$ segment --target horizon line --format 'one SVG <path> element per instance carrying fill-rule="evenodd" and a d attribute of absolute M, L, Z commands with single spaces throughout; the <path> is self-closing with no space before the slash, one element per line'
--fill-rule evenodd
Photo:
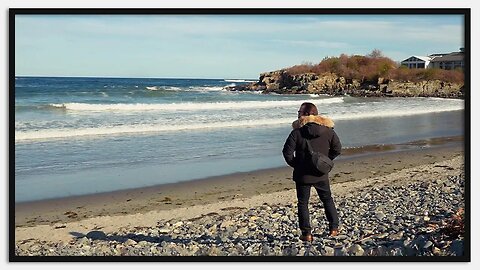
<path fill-rule="evenodd" d="M 145 77 L 113 76 L 105 76 L 101 75 L 97 76 L 89 75 L 82 76 L 84 75 L 15 75 L 14 78 L 21 77 L 46 78 L 105 78 L 128 79 L 197 79 L 220 80 L 258 80 L 258 78 L 237 78 L 229 77 L 219 78 L 197 77 Z"/>

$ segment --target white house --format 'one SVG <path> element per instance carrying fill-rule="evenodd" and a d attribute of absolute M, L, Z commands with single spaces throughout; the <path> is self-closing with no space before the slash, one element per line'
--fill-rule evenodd
<path fill-rule="evenodd" d="M 401 65 L 404 66 L 405 66 L 411 69 L 414 68 L 420 68 L 427 69 L 433 57 L 425 56 L 412 56 L 408 58 L 402 61 L 401 60 Z"/>

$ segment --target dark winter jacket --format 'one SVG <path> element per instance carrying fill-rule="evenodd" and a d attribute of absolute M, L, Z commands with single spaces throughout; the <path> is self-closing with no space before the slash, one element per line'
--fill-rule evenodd
<path fill-rule="evenodd" d="M 310 115 L 301 117 L 292 124 L 293 129 L 286 141 L 282 152 L 286 163 L 294 168 L 293 179 L 296 182 L 310 184 L 328 180 L 328 174 L 318 174 L 314 172 L 312 167 L 305 160 L 308 153 L 306 139 L 310 140 L 312 147 L 314 151 L 323 153 L 333 160 L 341 153 L 341 144 L 337 135 L 333 129 L 334 125 L 333 121 L 327 117 Z"/>

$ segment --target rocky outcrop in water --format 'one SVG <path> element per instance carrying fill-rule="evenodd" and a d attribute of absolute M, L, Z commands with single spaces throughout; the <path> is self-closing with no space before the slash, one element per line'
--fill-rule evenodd
<path fill-rule="evenodd" d="M 429 97 L 460 98 L 464 98 L 464 86 L 460 84 L 434 80 L 415 82 L 406 81 L 406 82 L 382 78 L 375 81 L 348 79 L 336 75 L 332 73 L 328 73 L 321 75 L 310 73 L 292 75 L 284 70 L 262 73 L 259 78 L 259 81 L 247 84 L 226 87 L 227 90 L 234 91 L 262 91 L 262 93 L 295 94 L 324 94 L 336 96 L 341 95 L 376 97 L 390 96 L 393 97 Z"/>

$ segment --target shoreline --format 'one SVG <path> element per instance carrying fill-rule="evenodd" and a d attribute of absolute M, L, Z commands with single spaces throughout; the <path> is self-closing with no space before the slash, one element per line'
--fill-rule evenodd
<path fill-rule="evenodd" d="M 318 196 L 311 196 L 314 244 L 310 250 L 298 238 L 299 233 L 296 214 L 295 190 L 293 189 L 226 201 L 177 209 L 128 214 L 121 216 L 101 216 L 79 221 L 50 225 L 41 225 L 15 229 L 15 255 L 20 256 L 196 256 L 256 256 L 263 255 L 288 256 L 463 256 L 463 234 L 451 234 L 445 230 L 450 219 L 464 207 L 463 189 L 464 185 L 464 161 L 462 152 L 453 153 L 450 149 L 444 149 L 445 157 L 442 161 L 426 162 L 423 166 L 416 162 L 422 159 L 415 155 L 403 156 L 401 161 L 414 162 L 412 166 L 394 171 L 383 176 L 373 175 L 354 181 L 332 184 L 332 189 L 341 221 L 339 237 L 328 237 L 326 229 L 328 225 L 322 209 L 314 206 L 319 203 Z M 453 158 L 447 158 L 449 152 Z"/>
<path fill-rule="evenodd" d="M 225 203 L 235 200 L 244 200 L 255 196 L 285 191 L 294 191 L 295 187 L 294 183 L 291 179 L 292 168 L 288 167 L 275 168 L 206 178 L 183 182 L 104 193 L 20 203 L 15 204 L 15 228 L 43 225 L 49 226 L 105 216 L 109 217 L 136 214 L 143 214 L 154 211 L 160 211 L 208 205 L 214 203 Z M 450 159 L 464 154 L 463 145 L 457 136 L 452 138 L 436 139 L 427 141 L 430 147 L 425 147 L 426 143 L 421 141 L 399 145 L 393 150 L 387 147 L 389 151 L 385 151 L 384 147 L 371 147 L 370 152 L 349 156 L 345 156 L 335 161 L 335 166 L 330 175 L 331 184 L 338 184 L 373 177 L 381 177 L 403 169 Z"/>
<path fill-rule="evenodd" d="M 393 144 L 379 144 L 351 147 L 342 149 L 342 153 L 335 161 L 363 156 L 373 155 L 414 150 L 419 150 L 423 148 L 438 147 L 456 145 L 463 143 L 464 137 L 460 135 L 458 136 L 451 136 L 430 138 Z M 174 185 L 179 185 L 183 183 L 190 183 L 200 181 L 205 181 L 214 178 L 220 178 L 245 174 L 255 173 L 265 171 L 289 168 L 285 163 L 285 166 L 275 167 L 255 170 L 242 172 L 237 172 L 200 178 L 196 178 L 184 181 L 147 186 L 102 192 L 80 195 L 75 195 L 63 197 L 50 198 L 27 201 L 14 202 L 17 207 L 26 204 L 33 204 L 54 201 L 59 201 L 78 198 L 87 198 L 93 196 L 99 196 L 138 190 L 153 188 L 168 187 Z"/>

